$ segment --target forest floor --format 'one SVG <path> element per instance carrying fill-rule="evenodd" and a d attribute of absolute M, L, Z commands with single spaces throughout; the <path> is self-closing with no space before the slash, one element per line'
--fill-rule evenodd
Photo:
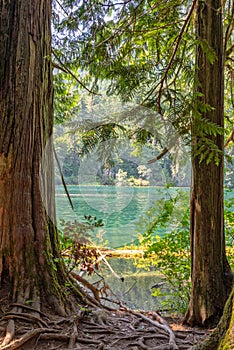
<path fill-rule="evenodd" d="M 14 305 L 4 305 L 4 300 L 0 300 L 0 350 L 13 350 L 17 349 L 28 350 L 63 350 L 67 349 L 86 350 L 90 350 L 94 349 L 99 350 L 169 350 L 178 349 L 180 350 L 189 349 L 208 335 L 210 331 L 198 328 L 191 328 L 183 325 L 181 319 L 177 318 L 163 318 L 155 312 L 144 312 L 134 311 L 127 309 L 108 309 L 95 307 L 86 309 L 82 308 L 77 313 L 67 318 L 56 317 L 50 314 L 49 309 L 45 312 L 37 312 L 28 306 Z M 3 345 L 3 340 L 6 335 L 6 327 L 10 331 L 10 322 L 13 322 L 15 336 L 8 345 Z M 20 313 L 10 311 L 13 307 L 20 308 Z"/>
<path fill-rule="evenodd" d="M 67 350 L 69 349 L 78 350 L 181 350 L 192 349 L 193 346 L 204 339 L 212 330 L 209 330 L 196 327 L 193 328 L 183 325 L 182 318 L 174 317 L 163 317 L 158 313 L 154 311 L 149 312 L 143 311 L 134 311 L 126 307 L 121 303 L 116 303 L 119 307 L 113 308 L 99 304 L 96 299 L 91 298 L 91 304 L 83 305 L 78 305 L 77 312 L 67 317 L 63 317 L 55 316 L 53 310 L 42 305 L 41 312 L 27 305 L 17 304 L 9 304 L 9 289 L 5 288 L 5 292 L 0 294 L 0 350 L 13 350 L 17 349 L 26 350 Z M 95 298 L 95 294 L 91 285 L 86 281 L 85 285 L 90 290 L 84 290 L 84 293 L 89 296 L 93 293 Z M 79 283 L 85 284 L 79 279 Z M 102 297 L 104 303 L 106 299 Z"/>

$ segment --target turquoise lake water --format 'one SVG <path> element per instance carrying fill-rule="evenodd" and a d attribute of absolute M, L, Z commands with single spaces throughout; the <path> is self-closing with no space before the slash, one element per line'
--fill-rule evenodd
<path fill-rule="evenodd" d="M 103 220 L 104 227 L 100 228 L 103 235 L 103 241 L 97 238 L 97 231 L 93 233 L 93 241 L 99 243 L 107 241 L 107 246 L 114 248 L 136 241 L 139 233 L 142 233 L 139 223 L 141 215 L 160 198 L 165 197 L 166 189 L 158 187 L 128 187 L 106 186 L 67 186 L 74 206 L 74 211 L 72 210 L 65 192 L 63 186 L 56 186 L 56 208 L 58 225 L 61 219 L 66 221 L 83 220 L 85 215 L 91 215 Z M 154 269 L 147 271 L 137 268 L 133 259 L 115 259 L 110 260 L 113 269 L 119 274 L 124 277 L 124 283 L 114 276 L 104 264 L 99 272 L 104 277 L 106 282 L 115 292 L 117 299 L 123 301 L 125 305 L 133 309 L 152 310 L 161 310 L 161 298 L 151 296 L 152 290 L 152 286 L 157 282 L 163 281 L 163 277 Z M 170 194 L 176 193 L 177 188 L 169 188 Z M 226 197 L 233 197 L 233 191 L 226 193 Z M 189 188 L 182 188 L 185 192 L 189 193 Z M 101 279 L 97 275 L 95 279 Z"/>
<path fill-rule="evenodd" d="M 159 199 L 165 196 L 165 189 L 158 187 L 138 187 L 104 186 L 91 186 L 68 186 L 69 193 L 74 206 L 73 212 L 63 187 L 58 185 L 56 188 L 56 203 L 57 221 L 59 225 L 61 219 L 73 221 L 75 220 L 82 221 L 85 215 L 91 215 L 103 220 L 104 226 L 97 231 L 93 235 L 93 240 L 98 243 L 107 242 L 107 246 L 114 248 L 122 246 L 137 240 L 138 234 L 142 232 L 139 224 L 141 215 Z M 174 188 L 170 188 L 171 193 L 177 190 Z M 183 190 L 189 191 L 188 187 Z"/>

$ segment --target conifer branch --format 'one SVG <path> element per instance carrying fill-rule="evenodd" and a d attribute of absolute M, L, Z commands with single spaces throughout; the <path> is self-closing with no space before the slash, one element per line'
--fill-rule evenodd
<path fill-rule="evenodd" d="M 155 91 L 160 86 L 158 100 L 159 109 L 159 113 L 161 109 L 160 106 L 160 102 L 162 93 L 163 85 L 168 75 L 168 73 L 174 60 L 176 54 L 183 36 L 183 35 L 190 20 L 196 4 L 197 2 L 197 0 L 193 0 L 193 2 L 188 14 L 181 29 L 177 39 L 176 44 L 173 51 L 168 64 L 162 78 L 161 79 L 159 83 L 150 90 L 147 96 L 142 103 L 143 105 Z"/>
<path fill-rule="evenodd" d="M 85 90 L 94 95 L 96 95 L 100 96 L 101 94 L 96 93 L 85 86 L 74 74 L 61 60 L 55 52 L 53 49 L 52 52 L 55 57 L 59 63 L 59 65 L 55 63 L 53 63 L 53 67 L 59 69 L 65 73 L 71 75 L 73 79 L 75 79 Z"/>
<path fill-rule="evenodd" d="M 178 140 L 179 140 L 180 136 L 179 134 L 177 137 L 173 138 L 172 142 L 170 143 L 168 147 L 165 147 L 159 155 L 152 159 L 147 162 L 147 164 L 151 164 L 159 160 L 173 148 Z"/>

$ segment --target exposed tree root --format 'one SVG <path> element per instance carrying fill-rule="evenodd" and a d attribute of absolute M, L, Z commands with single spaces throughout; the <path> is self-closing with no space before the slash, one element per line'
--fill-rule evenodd
<path fill-rule="evenodd" d="M 49 319 L 47 315 L 41 311 L 35 308 L 31 307 L 30 306 L 19 303 L 13 303 L 9 306 L 13 307 L 17 307 L 27 310 L 34 312 L 41 315 L 42 316 Z"/>
<path fill-rule="evenodd" d="M 131 312 L 135 315 L 142 318 L 155 326 L 165 331 L 169 334 L 169 345 L 171 350 L 179 350 L 179 349 L 176 343 L 176 338 L 174 333 L 171 329 L 167 324 L 166 321 L 161 318 L 158 314 L 154 313 L 154 318 L 155 316 L 156 320 L 152 320 L 152 319 L 142 314 L 134 312 Z"/>
<path fill-rule="evenodd" d="M 22 337 L 21 338 L 14 341 L 7 345 L 1 345 L 1 350 L 13 350 L 21 348 L 23 344 L 24 344 L 30 340 L 31 339 L 43 333 L 50 332 L 50 333 L 54 332 L 58 332 L 58 330 L 54 329 L 42 328 L 38 328 L 40 329 L 35 329 L 27 333 Z"/>
<path fill-rule="evenodd" d="M 30 331 L 22 327 L 22 321 L 25 322 L 25 318 L 21 319 L 18 314 L 12 313 L 6 315 L 13 317 L 10 319 L 3 317 L 2 321 L 14 322 L 13 332 L 8 335 L 9 343 L 3 342 L 0 345 L 1 350 L 29 349 L 33 348 L 43 350 L 47 345 L 48 350 L 55 349 L 79 349 L 86 350 L 90 349 L 108 350 L 131 349 L 156 350 L 189 349 L 194 343 L 186 338 L 194 332 L 188 332 L 182 336 L 180 331 L 178 338 L 173 332 L 168 325 L 162 324 L 143 314 L 134 312 L 130 313 L 125 311 L 116 310 L 115 312 L 109 312 L 105 310 L 103 314 L 101 309 L 93 309 L 84 314 L 82 318 L 76 316 L 72 323 L 70 317 L 59 320 L 49 320 L 47 315 L 41 316 L 41 321 L 29 314 L 29 322 L 33 327 Z M 39 327 L 46 322 L 47 327 Z M 20 335 L 24 329 L 26 333 L 21 336 Z M 49 348 L 47 344 L 54 344 Z M 46 318 L 46 321 L 42 318 Z"/>
<path fill-rule="evenodd" d="M 70 337 L 68 347 L 68 349 L 71 349 L 75 347 L 76 340 L 78 336 L 78 333 L 77 326 L 74 322 L 73 332 Z"/>
<path fill-rule="evenodd" d="M 13 340 L 15 333 L 15 325 L 14 320 L 11 319 L 8 323 L 6 329 L 6 334 L 2 344 L 3 347 L 7 345 Z"/>
<path fill-rule="evenodd" d="M 46 322 L 40 318 L 28 313 L 7 313 L 4 315 L 4 319 L 19 319 L 24 321 L 27 322 L 35 323 L 36 322 L 40 325 L 44 326 L 45 328 L 49 328 Z"/>
<path fill-rule="evenodd" d="M 50 309 L 48 307 L 48 314 L 37 309 L 38 305 L 35 308 L 21 303 L 15 303 L 0 311 L 0 350 L 13 350 L 18 349 L 31 350 L 32 348 L 36 350 L 42 350 L 46 349 L 51 350 L 67 349 L 86 350 L 120 350 L 128 349 L 151 350 L 184 350 L 188 349 L 196 343 L 205 333 L 200 335 L 193 331 L 185 332 L 178 331 L 174 332 L 163 318 L 155 312 L 149 314 L 133 311 L 123 307 L 119 302 L 119 309 L 113 309 L 102 306 L 98 301 L 87 294 L 84 299 L 88 301 L 84 306 L 84 304 L 69 316 L 58 316 L 49 313 Z M 91 287 L 86 285 L 89 291 L 94 292 Z"/>

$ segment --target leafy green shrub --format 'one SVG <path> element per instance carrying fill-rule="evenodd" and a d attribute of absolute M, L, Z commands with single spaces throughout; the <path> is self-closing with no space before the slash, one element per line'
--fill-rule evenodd
<path fill-rule="evenodd" d="M 141 218 L 141 226 L 145 225 L 144 234 L 140 237 L 140 241 L 143 245 L 146 251 L 145 258 L 150 259 L 151 264 L 158 270 L 160 274 L 164 276 L 164 281 L 163 285 L 157 286 L 153 289 L 152 295 L 161 300 L 162 310 L 168 310 L 171 314 L 174 310 L 177 314 L 184 312 L 188 306 L 190 287 L 190 249 L 189 226 L 190 222 L 188 205 L 189 201 L 189 195 L 188 191 L 173 189 L 168 189 L 166 196 L 156 201 L 155 205 L 148 209 L 144 217 Z M 161 233 L 166 231 L 166 235 Z M 146 265 L 150 264 L 147 261 Z"/>
<path fill-rule="evenodd" d="M 161 299 L 162 308 L 171 312 L 182 313 L 186 311 L 188 305 L 190 292 L 190 267 L 191 263 L 190 258 L 190 235 L 189 231 L 190 223 L 189 200 L 189 193 L 182 190 L 168 189 L 167 196 L 156 201 L 154 206 L 148 209 L 144 216 L 141 219 L 141 227 L 144 228 L 144 232 L 140 239 L 140 241 L 146 251 L 145 256 L 147 259 L 145 263 L 147 269 L 151 263 L 164 277 L 164 285 L 155 286 L 152 295 Z M 234 199 L 231 191 L 227 191 L 226 194 L 224 215 L 225 219 L 226 249 L 229 262 L 234 269 Z M 168 233 L 159 235 L 162 230 Z M 143 266 L 141 261 L 141 267 Z"/>
<path fill-rule="evenodd" d="M 182 229 L 175 230 L 161 238 L 156 242 L 150 246 L 146 254 L 150 254 L 154 253 L 156 256 L 153 262 L 154 265 L 165 278 L 165 285 L 160 288 L 154 288 L 152 294 L 153 296 L 162 298 L 161 304 L 163 309 L 165 308 L 178 313 L 183 313 L 186 311 L 189 300 L 190 290 L 190 264 L 189 241 L 189 231 Z"/>

